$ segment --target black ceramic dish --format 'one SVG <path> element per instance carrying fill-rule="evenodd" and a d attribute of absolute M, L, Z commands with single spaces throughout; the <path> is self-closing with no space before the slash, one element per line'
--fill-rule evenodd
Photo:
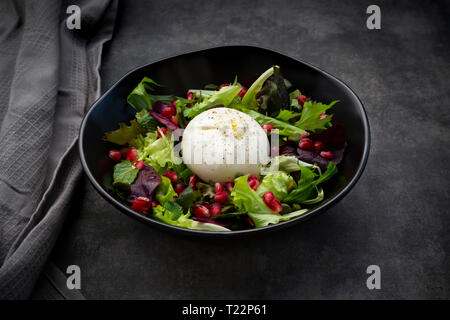
<path fill-rule="evenodd" d="M 267 49 L 247 46 L 225 46 L 193 52 L 169 58 L 140 67 L 128 73 L 101 97 L 95 103 L 84 118 L 80 131 L 79 146 L 82 165 L 90 181 L 98 192 L 108 201 L 123 212 L 147 224 L 178 232 L 197 235 L 232 236 L 279 229 L 296 223 L 325 210 L 345 196 L 356 183 L 363 171 L 369 154 L 370 138 L 368 120 L 362 103 L 349 87 L 333 76 L 313 66 Z M 191 230 L 172 226 L 138 214 L 109 194 L 107 190 L 112 180 L 113 163 L 107 156 L 109 150 L 116 147 L 101 139 L 105 132 L 117 129 L 119 122 L 129 122 L 134 116 L 134 109 L 125 103 L 127 96 L 145 75 L 164 85 L 158 93 L 165 94 L 173 93 L 183 97 L 189 88 L 200 88 L 209 83 L 220 83 L 233 80 L 236 74 L 242 82 L 262 72 L 272 65 L 279 65 L 285 78 L 289 79 L 295 88 L 299 88 L 304 94 L 324 103 L 328 103 L 337 99 L 341 101 L 332 109 L 335 120 L 344 126 L 348 146 L 343 160 L 339 167 L 339 176 L 335 177 L 324 186 L 326 198 L 320 203 L 311 207 L 309 212 L 292 220 L 261 228 L 229 232 L 215 232 Z"/>

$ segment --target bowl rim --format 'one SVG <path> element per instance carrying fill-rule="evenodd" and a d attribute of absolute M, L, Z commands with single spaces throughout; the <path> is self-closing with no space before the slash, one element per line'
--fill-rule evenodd
<path fill-rule="evenodd" d="M 82 167 L 90 182 L 101 196 L 119 210 L 129 216 L 149 225 L 159 227 L 169 231 L 176 232 L 184 234 L 201 236 L 230 237 L 242 235 L 257 234 L 264 232 L 277 230 L 294 225 L 328 209 L 342 199 L 355 185 L 360 178 L 366 166 L 369 157 L 371 140 L 370 133 L 370 127 L 366 111 L 362 102 L 353 90 L 341 79 L 311 64 L 277 51 L 260 46 L 244 45 L 225 45 L 204 48 L 199 50 L 194 50 L 165 57 L 157 60 L 134 68 L 127 72 L 94 102 L 85 115 L 82 121 L 79 131 L 78 148 Z M 286 221 L 264 227 L 226 232 L 216 231 L 196 230 L 179 227 L 167 224 L 161 221 L 144 216 L 132 210 L 116 199 L 105 190 L 96 180 L 88 167 L 84 153 L 83 142 L 83 134 L 88 120 L 91 114 L 104 97 L 108 95 L 115 87 L 131 74 L 141 69 L 156 63 L 175 58 L 187 55 L 198 54 L 208 51 L 216 50 L 223 48 L 233 48 L 237 49 L 247 48 L 266 51 L 287 57 L 309 67 L 322 74 L 337 81 L 346 90 L 355 98 L 362 117 L 364 132 L 364 144 L 363 157 L 355 174 L 345 187 L 331 199 L 315 208 L 308 211 L 304 214 Z"/>

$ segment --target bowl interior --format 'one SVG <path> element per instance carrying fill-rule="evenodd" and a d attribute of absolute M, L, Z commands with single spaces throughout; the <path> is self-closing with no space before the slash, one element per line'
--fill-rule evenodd
<path fill-rule="evenodd" d="M 339 199 L 352 187 L 361 174 L 368 156 L 369 142 L 369 129 L 367 119 L 362 104 L 353 92 L 338 79 L 316 68 L 281 54 L 265 49 L 243 46 L 230 46 L 203 50 L 170 58 L 141 67 L 129 73 L 120 80 L 96 102 L 86 116 L 81 128 L 80 137 L 80 150 L 83 166 L 89 178 L 99 192 L 108 200 L 128 214 L 150 223 L 155 223 L 154 220 L 138 215 L 114 199 L 106 191 L 111 182 L 113 162 L 107 157 L 108 150 L 118 147 L 102 140 L 105 132 L 117 129 L 120 122 L 129 122 L 135 115 L 134 109 L 126 103 L 127 96 L 145 75 L 165 86 L 157 92 L 163 94 L 172 93 L 184 97 L 189 88 L 200 88 L 209 83 L 219 84 L 233 81 L 235 76 L 241 81 L 254 77 L 274 65 L 280 65 L 283 76 L 292 82 L 294 88 L 298 88 L 304 94 L 324 103 L 328 103 L 336 99 L 341 101 L 331 109 L 335 120 L 343 125 L 348 145 L 343 161 L 339 166 L 339 176 L 324 185 L 326 199 L 316 206 L 312 206 L 309 215 L 322 209 Z M 288 224 L 303 217 L 266 228 L 272 228 L 282 224 Z M 179 229 L 168 225 L 163 225 L 173 229 Z"/>

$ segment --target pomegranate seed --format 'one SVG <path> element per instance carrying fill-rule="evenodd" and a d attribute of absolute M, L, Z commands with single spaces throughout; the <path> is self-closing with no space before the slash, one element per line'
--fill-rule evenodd
<path fill-rule="evenodd" d="M 134 162 L 136 159 L 138 155 L 138 153 L 136 149 L 132 147 L 126 150 L 126 160 L 129 160 L 130 162 Z"/>
<path fill-rule="evenodd" d="M 258 179 L 252 179 L 248 181 L 248 184 L 250 188 L 256 191 L 259 185 L 259 183 Z"/>
<path fill-rule="evenodd" d="M 317 154 L 318 153 L 322 150 L 324 149 L 324 143 L 321 141 L 315 141 L 314 144 L 314 150 Z"/>
<path fill-rule="evenodd" d="M 302 95 L 299 95 L 297 98 L 297 100 L 299 104 L 299 105 L 303 106 L 307 99 L 306 96 Z"/>
<path fill-rule="evenodd" d="M 280 213 L 283 209 L 281 203 L 278 199 L 273 199 L 273 201 L 268 205 L 271 210 L 277 213 Z"/>
<path fill-rule="evenodd" d="M 309 135 L 309 133 L 305 133 L 301 135 L 300 134 L 300 139 L 306 139 Z"/>
<path fill-rule="evenodd" d="M 242 98 L 243 98 L 247 91 L 247 88 L 243 87 L 239 93 L 238 94 L 239 97 Z"/>
<path fill-rule="evenodd" d="M 271 156 L 274 157 L 279 155 L 279 146 L 272 146 L 270 150 L 271 150 Z"/>
<path fill-rule="evenodd" d="M 299 148 L 303 149 L 304 150 L 312 150 L 313 148 L 313 143 L 311 139 L 307 138 L 303 139 L 299 142 Z"/>
<path fill-rule="evenodd" d="M 160 138 L 163 136 L 161 135 L 166 135 L 167 131 L 167 128 L 165 127 L 161 127 L 158 131 L 158 137 Z"/>
<path fill-rule="evenodd" d="M 188 92 L 187 97 L 188 100 L 193 100 L 194 96 L 195 95 L 191 92 Z"/>
<path fill-rule="evenodd" d="M 268 205 L 272 203 L 272 202 L 275 198 L 273 192 L 269 191 L 263 194 L 263 199 L 266 204 L 268 204 Z"/>
<path fill-rule="evenodd" d="M 230 84 L 228 83 L 223 83 L 225 84 L 221 84 L 219 87 L 219 89 L 220 89 L 224 87 L 230 86 Z"/>
<path fill-rule="evenodd" d="M 137 162 L 133 164 L 134 167 L 140 170 L 144 169 L 146 165 L 144 161 L 135 161 Z"/>
<path fill-rule="evenodd" d="M 197 181 L 197 177 L 196 175 L 192 175 L 191 177 L 190 175 L 189 181 L 189 185 L 193 186 L 194 188 L 195 186 Z"/>
<path fill-rule="evenodd" d="M 200 217 L 205 218 L 209 217 L 210 215 L 208 208 L 203 205 L 200 205 L 198 204 L 193 207 L 193 213 L 196 217 Z"/>
<path fill-rule="evenodd" d="M 118 162 L 120 161 L 122 157 L 122 153 L 118 150 L 110 150 L 108 154 L 109 158 L 110 158 L 115 161 Z"/>
<path fill-rule="evenodd" d="M 163 174 L 163 175 L 171 180 L 171 182 L 176 182 L 178 180 L 178 176 L 175 172 L 171 171 L 168 171 Z"/>
<path fill-rule="evenodd" d="M 214 199 L 217 202 L 221 203 L 225 203 L 227 201 L 228 197 L 228 193 L 225 191 L 221 191 L 223 192 L 219 192 L 215 194 Z"/>
<path fill-rule="evenodd" d="M 156 207 L 160 204 L 158 202 L 154 201 L 152 203 L 152 207 Z"/>
<path fill-rule="evenodd" d="M 176 110 L 171 106 L 167 106 L 163 108 L 161 112 L 162 116 L 167 117 L 165 118 L 170 118 L 176 114 Z"/>
<path fill-rule="evenodd" d="M 231 193 L 234 186 L 234 182 L 227 182 L 224 184 L 226 189 Z"/>
<path fill-rule="evenodd" d="M 267 132 L 268 133 L 269 133 L 273 130 L 275 129 L 273 125 L 265 123 L 265 124 L 262 125 L 263 130 Z"/>
<path fill-rule="evenodd" d="M 253 175 L 249 176 L 248 180 L 258 180 L 258 176 L 256 175 Z"/>
<path fill-rule="evenodd" d="M 216 182 L 214 186 L 215 187 L 215 191 L 216 193 L 223 192 L 224 190 L 224 188 L 222 184 L 218 182 Z"/>
<path fill-rule="evenodd" d="M 321 153 L 320 151 L 320 156 L 326 159 L 329 159 L 330 160 L 334 158 L 334 156 L 333 152 L 329 151 L 322 151 Z"/>
<path fill-rule="evenodd" d="M 180 122 L 178 118 L 175 116 L 174 116 L 170 118 L 171 122 L 175 124 L 177 126 L 178 126 Z"/>
<path fill-rule="evenodd" d="M 219 203 L 213 203 L 212 205 L 211 203 L 210 209 L 211 207 L 210 213 L 211 217 L 213 217 L 221 214 L 222 208 L 221 204 Z"/>
<path fill-rule="evenodd" d="M 211 207 L 210 203 L 207 202 L 202 205 L 205 207 L 210 211 L 211 211 Z"/>
<path fill-rule="evenodd" d="M 179 183 L 175 185 L 174 190 L 179 196 L 184 190 L 184 188 L 183 184 Z"/>
<path fill-rule="evenodd" d="M 145 197 L 137 197 L 136 199 L 132 201 L 131 209 L 137 212 L 141 213 L 142 211 L 146 211 L 150 209 L 151 205 L 151 202 L 149 198 Z"/>
<path fill-rule="evenodd" d="M 325 113 L 323 113 L 319 115 L 319 119 L 322 119 L 328 115 Z"/>

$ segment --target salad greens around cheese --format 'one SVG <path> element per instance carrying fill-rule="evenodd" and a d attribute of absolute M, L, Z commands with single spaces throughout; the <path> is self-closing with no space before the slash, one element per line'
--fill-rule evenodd
<path fill-rule="evenodd" d="M 323 201 L 325 195 L 323 184 L 335 176 L 347 145 L 344 136 L 342 127 L 332 121 L 332 114 L 327 113 L 338 101 L 327 104 L 315 101 L 293 88 L 290 82 L 282 76 L 280 68 L 276 65 L 263 73 L 252 83 L 246 83 L 246 88 L 235 78 L 234 82 L 220 85 L 207 85 L 202 89 L 190 89 L 185 97 L 157 94 L 160 84 L 146 76 L 128 96 L 127 101 L 136 111 L 136 117 L 127 124 L 121 123 L 117 130 L 105 133 L 104 139 L 116 145 L 107 156 L 115 162 L 111 192 L 130 206 L 132 210 L 150 218 L 175 226 L 189 229 L 227 232 L 235 230 L 258 228 L 288 220 L 306 213 L 310 206 Z M 206 162 L 194 165 L 186 160 L 188 152 L 204 143 L 207 153 L 228 152 L 233 149 L 222 141 L 235 141 L 243 152 L 252 153 L 240 145 L 245 137 L 257 138 L 268 151 L 267 161 L 255 164 L 246 163 L 234 166 L 212 165 Z M 193 133 L 194 123 L 201 125 L 203 132 Z M 227 125 L 230 129 L 231 135 L 224 133 Z M 184 134 L 177 139 L 180 129 L 184 129 Z"/>

